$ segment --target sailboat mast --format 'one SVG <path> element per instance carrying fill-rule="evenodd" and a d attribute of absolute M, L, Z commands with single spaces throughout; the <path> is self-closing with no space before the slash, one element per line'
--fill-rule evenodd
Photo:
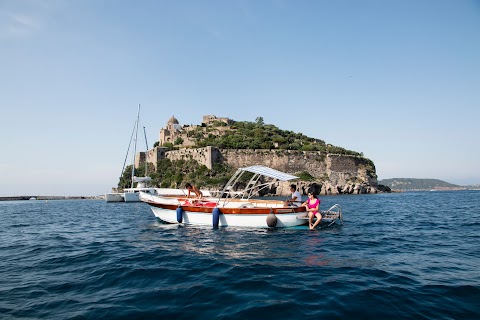
<path fill-rule="evenodd" d="M 140 109 L 140 105 L 139 103 L 138 109 L 136 122 L 135 127 L 135 135 L 134 148 L 132 166 L 132 171 L 131 184 L 131 188 L 135 187 L 134 186 L 134 182 L 135 166 L 135 162 L 136 150 L 138 133 L 139 117 Z"/>
<path fill-rule="evenodd" d="M 122 180 L 123 174 L 125 170 L 126 163 L 128 159 L 129 151 L 131 146 L 135 131 L 135 128 L 136 124 L 134 124 L 134 125 L 131 136 L 127 150 L 125 157 L 124 162 L 121 173 L 119 180 L 120 181 Z"/>
<path fill-rule="evenodd" d="M 144 174 L 145 178 L 147 176 L 148 166 L 147 158 L 148 152 L 148 145 L 146 133 L 145 126 L 143 126 L 144 135 L 145 139 L 146 148 L 145 155 L 145 176 Z"/>

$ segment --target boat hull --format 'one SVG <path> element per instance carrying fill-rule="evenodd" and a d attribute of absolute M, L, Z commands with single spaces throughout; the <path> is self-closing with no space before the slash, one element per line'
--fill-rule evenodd
<path fill-rule="evenodd" d="M 124 202 L 124 193 L 107 193 L 106 192 L 105 197 L 106 202 Z"/>
<path fill-rule="evenodd" d="M 241 227 L 264 228 L 270 228 L 267 220 L 268 214 L 248 214 L 244 213 L 240 214 L 227 214 L 221 213 L 219 216 L 218 226 L 223 227 Z M 211 226 L 215 225 L 213 213 L 198 212 L 182 211 L 182 223 L 189 225 L 198 225 Z M 296 217 L 304 215 L 300 213 L 292 213 L 288 214 L 276 214 L 277 222 L 275 227 L 279 228 L 286 227 L 291 227 L 305 225 L 308 221 Z M 176 210 L 164 209 L 157 207 L 152 207 L 151 209 L 156 217 L 161 220 L 168 223 L 178 224 Z"/>
<path fill-rule="evenodd" d="M 263 200 L 255 200 L 258 202 L 244 201 L 231 201 L 222 199 L 208 198 L 198 201 L 190 199 L 171 197 L 172 198 L 162 197 L 148 196 L 142 193 L 139 198 L 150 205 L 152 211 L 157 218 L 168 223 L 179 223 L 197 225 L 216 226 L 227 227 L 225 226 L 242 227 L 267 228 L 272 227 L 291 227 L 307 224 L 306 220 L 301 218 L 306 216 L 305 207 L 289 207 L 281 206 L 282 202 Z M 218 225 L 216 222 L 215 210 L 218 210 Z M 272 218 L 276 222 L 272 224 Z M 180 210 L 180 220 L 178 210 Z"/>
<path fill-rule="evenodd" d="M 163 196 L 175 196 L 173 195 L 181 196 L 185 196 L 188 192 L 188 190 L 175 189 L 171 188 L 139 188 L 126 188 L 124 195 L 124 202 L 140 202 L 142 201 L 139 196 L 140 192 L 149 195 L 156 196 L 154 195 Z M 207 191 L 201 191 L 207 196 L 211 195 Z"/>
<path fill-rule="evenodd" d="M 138 192 L 126 192 L 124 195 L 124 201 L 127 202 L 140 202 L 141 200 L 139 199 Z"/>

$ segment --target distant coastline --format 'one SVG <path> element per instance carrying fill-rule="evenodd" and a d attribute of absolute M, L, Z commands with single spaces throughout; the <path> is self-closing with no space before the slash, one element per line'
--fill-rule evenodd
<path fill-rule="evenodd" d="M 59 200 L 105 200 L 105 195 L 98 195 L 96 196 L 6 196 L 0 197 L 0 201 L 34 201 Z M 475 188 L 462 187 L 458 188 L 445 188 L 423 189 L 392 189 L 391 193 L 415 192 L 436 191 L 472 191 L 470 190 L 480 191 L 480 188 Z M 30 200 L 31 198 L 35 198 L 34 200 Z"/>
<path fill-rule="evenodd" d="M 378 184 L 379 184 L 388 186 L 392 191 L 396 190 L 397 191 L 447 191 L 468 190 L 472 190 L 479 189 L 480 185 L 476 184 L 469 185 L 463 186 L 450 183 L 437 179 L 429 179 L 407 178 L 393 178 L 389 179 L 378 180 Z"/>

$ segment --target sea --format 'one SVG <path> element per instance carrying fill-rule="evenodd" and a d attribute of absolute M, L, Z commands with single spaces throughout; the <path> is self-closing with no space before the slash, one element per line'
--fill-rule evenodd
<path fill-rule="evenodd" d="M 342 207 L 344 224 L 310 230 L 305 226 L 282 229 L 217 228 L 166 224 L 156 219 L 146 203 L 107 203 L 101 200 L 0 201 L 0 319 L 480 319 L 480 191 L 461 191 L 412 192 L 366 195 L 321 196 L 321 210 L 338 203 Z"/>

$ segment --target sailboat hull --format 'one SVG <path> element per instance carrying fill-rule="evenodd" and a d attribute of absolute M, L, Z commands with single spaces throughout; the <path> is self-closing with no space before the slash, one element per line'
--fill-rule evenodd
<path fill-rule="evenodd" d="M 140 202 L 139 193 L 143 192 L 147 194 L 154 195 L 156 194 L 155 188 L 126 188 L 125 190 L 124 197 L 124 201 L 127 202 Z"/>
<path fill-rule="evenodd" d="M 106 202 L 124 202 L 124 193 L 107 193 L 106 192 L 105 197 Z"/>

